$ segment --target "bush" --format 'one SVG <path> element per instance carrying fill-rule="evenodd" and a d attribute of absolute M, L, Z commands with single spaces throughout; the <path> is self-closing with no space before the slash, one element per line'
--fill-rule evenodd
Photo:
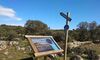
<path fill-rule="evenodd" d="M 74 48 L 72 50 L 75 54 L 80 55 L 82 55 L 84 53 L 85 49 L 78 47 Z"/>
<path fill-rule="evenodd" d="M 84 58 L 80 58 L 82 57 L 78 55 L 75 55 L 71 57 L 70 60 L 82 60 Z"/>
<path fill-rule="evenodd" d="M 99 58 L 99 57 L 94 50 L 88 49 L 90 50 L 87 50 L 88 59 L 91 60 L 98 60 Z"/>

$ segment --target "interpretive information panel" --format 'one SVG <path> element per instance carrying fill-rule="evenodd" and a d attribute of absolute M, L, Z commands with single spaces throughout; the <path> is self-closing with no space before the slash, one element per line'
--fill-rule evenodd
<path fill-rule="evenodd" d="M 52 36 L 35 36 L 27 35 L 24 37 L 27 37 L 29 42 L 30 42 L 31 46 L 34 51 L 34 55 L 38 57 L 38 56 L 49 55 L 47 54 L 58 53 L 63 52 L 63 51 L 55 41 Z"/>

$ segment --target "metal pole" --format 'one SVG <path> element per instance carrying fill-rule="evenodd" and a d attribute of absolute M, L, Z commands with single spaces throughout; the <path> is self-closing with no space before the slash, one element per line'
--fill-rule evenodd
<path fill-rule="evenodd" d="M 64 60 L 67 60 L 67 48 L 68 36 L 68 30 L 69 32 L 68 28 L 66 31 L 65 29 L 65 45 L 64 56 Z M 66 18 L 66 25 L 69 25 L 69 21 L 67 20 L 68 18 Z M 68 17 L 68 13 L 67 12 L 67 17 Z"/>
<path fill-rule="evenodd" d="M 47 60 L 47 56 L 44 56 L 44 60 Z"/>
<path fill-rule="evenodd" d="M 36 56 L 35 60 L 39 60 L 38 56 L 37 58 Z"/>

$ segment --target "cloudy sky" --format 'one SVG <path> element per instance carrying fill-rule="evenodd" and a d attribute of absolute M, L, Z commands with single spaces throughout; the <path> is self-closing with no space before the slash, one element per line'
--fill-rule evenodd
<path fill-rule="evenodd" d="M 2 6 L 0 6 L 0 16 L 4 16 L 10 18 L 11 19 L 18 20 L 22 20 L 22 19 L 16 16 L 16 13 L 13 9 Z"/>
<path fill-rule="evenodd" d="M 24 25 L 28 19 L 37 20 L 39 20 L 45 23 L 52 29 L 63 29 L 63 28 L 65 24 L 65 20 L 61 15 L 60 17 L 60 12 L 64 12 L 66 15 L 66 12 L 70 12 L 71 14 L 72 21 L 70 23 L 70 29 L 72 29 L 76 28 L 77 24 L 80 22 L 85 21 L 89 22 L 96 21 L 99 25 L 100 23 L 100 6 L 99 8 L 100 4 L 100 0 L 0 0 L 0 24 L 18 25 L 24 26 Z"/>

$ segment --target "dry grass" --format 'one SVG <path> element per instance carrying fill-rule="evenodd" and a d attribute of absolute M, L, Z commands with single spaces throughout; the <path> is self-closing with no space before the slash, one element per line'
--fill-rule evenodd
<path fill-rule="evenodd" d="M 100 44 L 95 44 L 91 43 L 93 44 L 86 44 L 79 47 L 84 48 L 95 50 L 97 54 L 100 54 Z"/>

